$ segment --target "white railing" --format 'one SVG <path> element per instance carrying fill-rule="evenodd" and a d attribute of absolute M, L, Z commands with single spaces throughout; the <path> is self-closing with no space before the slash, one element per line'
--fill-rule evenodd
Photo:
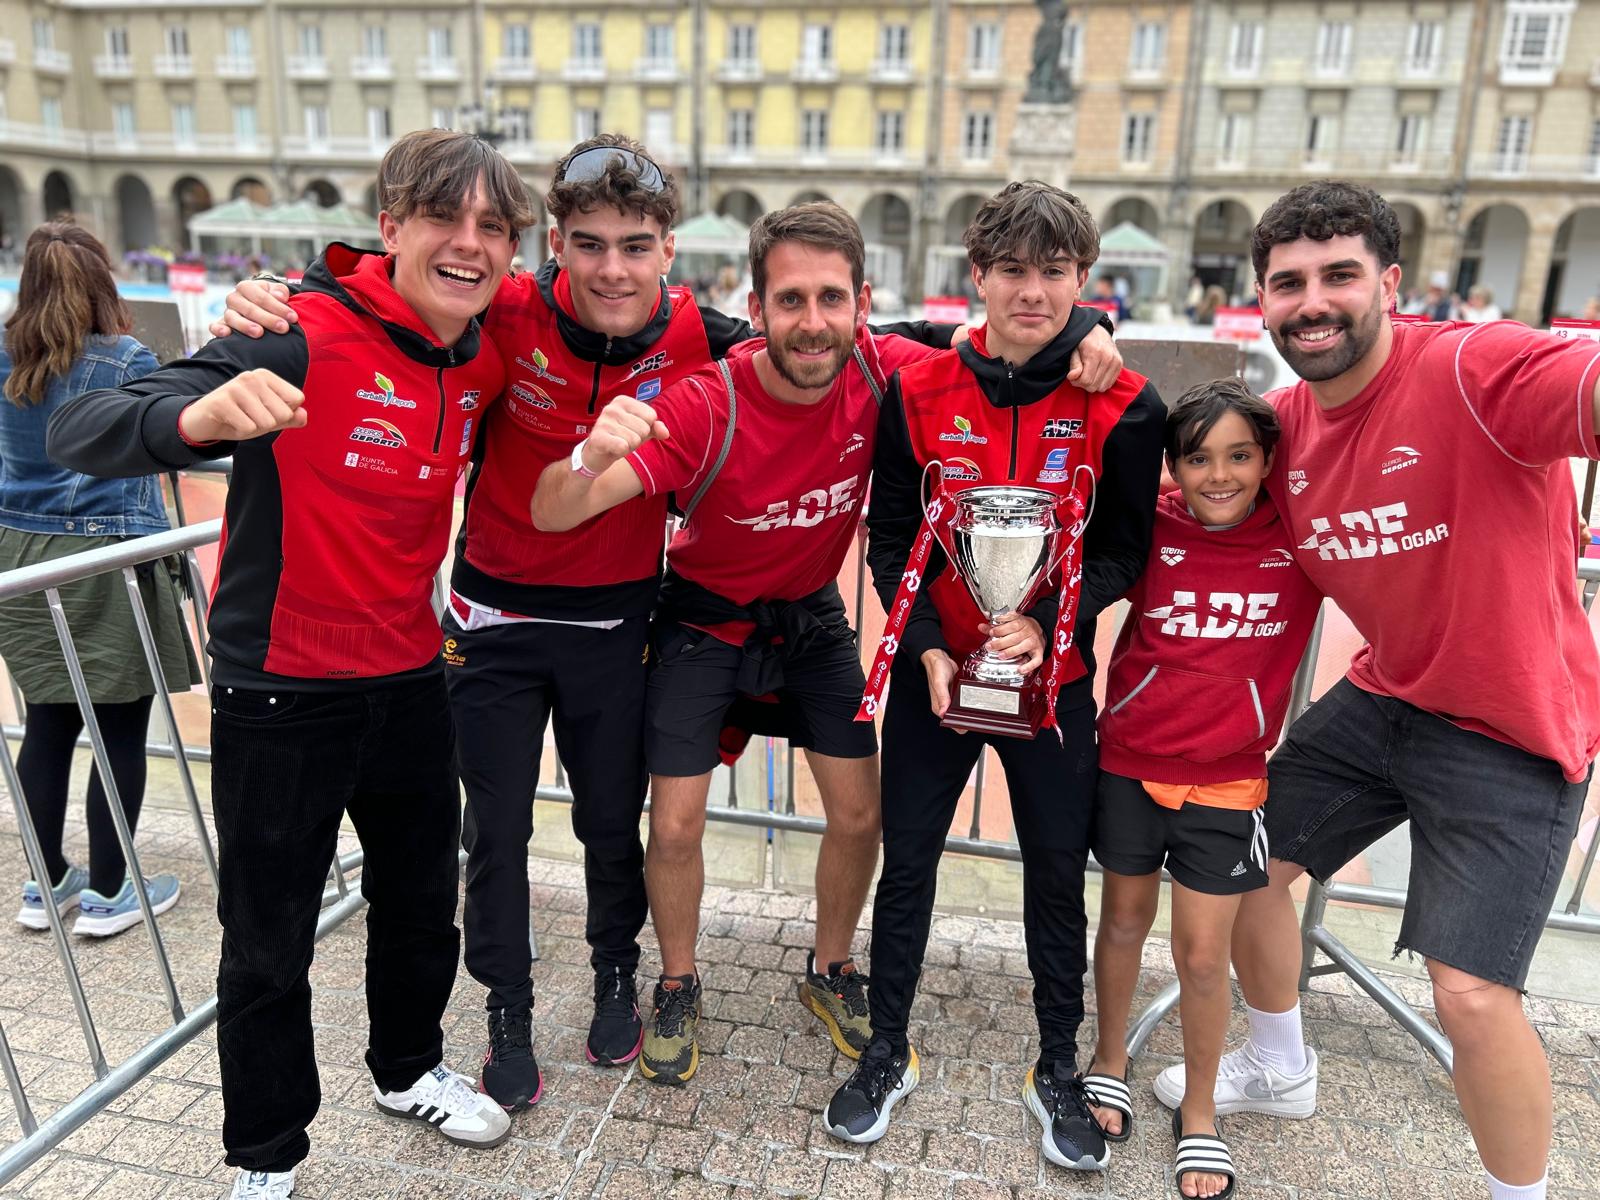
<path fill-rule="evenodd" d="M 242 139 L 233 134 L 196 134 L 183 137 L 174 134 L 137 131 L 128 133 L 102 131 L 89 134 L 90 149 L 97 154 L 146 157 L 167 157 L 251 158 L 266 154 L 269 148 L 264 138 Z"/>
<path fill-rule="evenodd" d="M 15 64 L 16 59 L 16 45 L 14 39 L 0 39 L 0 64 L 7 65 Z"/>
<path fill-rule="evenodd" d="M 89 145 L 89 136 L 85 131 L 30 124 L 0 118 L 0 144 L 48 150 L 87 152 Z"/>
<path fill-rule="evenodd" d="M 1553 84 L 1560 64 L 1553 60 L 1505 59 L 1499 63 L 1499 81 L 1502 86 L 1516 86 L 1547 87 Z"/>
<path fill-rule="evenodd" d="M 245 55 L 223 54 L 216 57 L 214 64 L 216 74 L 222 78 L 240 79 L 253 78 L 256 74 L 256 65 L 253 55 Z"/>
<path fill-rule="evenodd" d="M 633 70 L 635 80 L 643 82 L 653 82 L 670 83 L 679 81 L 681 73 L 679 65 L 673 59 L 644 57 L 636 60 Z"/>
<path fill-rule="evenodd" d="M 387 81 L 394 77 L 393 61 L 386 56 L 354 56 L 350 61 L 351 74 L 355 79 L 367 81 Z"/>
<path fill-rule="evenodd" d="M 794 64 L 791 71 L 791 80 L 801 83 L 831 83 L 837 81 L 840 74 L 836 60 L 809 60 L 801 59 Z"/>
<path fill-rule="evenodd" d="M 93 67 L 96 77 L 119 79 L 131 78 L 134 68 L 134 61 L 131 56 L 123 55 L 102 54 L 94 57 Z"/>
<path fill-rule="evenodd" d="M 495 61 L 491 74 L 497 79 L 502 81 L 525 82 L 534 80 L 536 76 L 535 64 L 531 57 L 517 56 L 502 56 Z"/>
<path fill-rule="evenodd" d="M 297 55 L 289 55 L 286 61 L 286 74 L 291 80 L 326 80 L 329 75 L 328 60 L 320 55 Z"/>
<path fill-rule="evenodd" d="M 561 73 L 563 79 L 572 82 L 601 82 L 607 77 L 607 69 L 603 58 L 568 58 L 563 65 Z"/>
<path fill-rule="evenodd" d="M 723 59 L 715 69 L 716 77 L 720 82 L 759 82 L 764 76 L 764 71 L 760 62 L 753 59 Z"/>
<path fill-rule="evenodd" d="M 283 138 L 284 151 L 286 155 L 319 158 L 344 158 L 375 161 L 381 158 L 390 142 L 366 137 L 342 137 L 310 138 L 303 135 Z"/>
<path fill-rule="evenodd" d="M 915 79 L 915 70 L 910 61 L 901 59 L 888 60 L 876 59 L 869 65 L 868 76 L 870 82 L 884 84 L 909 84 Z"/>
<path fill-rule="evenodd" d="M 72 58 L 70 52 L 52 48 L 36 48 L 33 53 L 35 71 L 65 74 L 71 72 Z"/>
<path fill-rule="evenodd" d="M 458 61 L 453 57 L 437 57 L 426 55 L 416 59 L 416 71 L 419 79 L 428 82 L 457 82 L 461 76 Z"/>
<path fill-rule="evenodd" d="M 162 78 L 191 78 L 194 73 L 193 58 L 189 55 L 160 54 L 154 57 L 153 63 L 156 76 Z"/>

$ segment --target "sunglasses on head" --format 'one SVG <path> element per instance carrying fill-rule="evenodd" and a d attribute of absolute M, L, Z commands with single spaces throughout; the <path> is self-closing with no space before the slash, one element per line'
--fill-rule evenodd
<path fill-rule="evenodd" d="M 597 146 L 580 152 L 568 160 L 561 174 L 562 181 L 584 182 L 602 178 L 613 160 L 620 160 L 623 168 L 636 176 L 640 187 L 653 194 L 665 191 L 666 180 L 661 168 L 649 158 L 625 148 L 612 146 Z"/>

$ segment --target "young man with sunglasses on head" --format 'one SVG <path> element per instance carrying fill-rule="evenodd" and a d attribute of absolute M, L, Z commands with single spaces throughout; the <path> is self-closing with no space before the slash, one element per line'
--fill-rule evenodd
<path fill-rule="evenodd" d="M 310 269 L 294 303 L 295 327 L 260 341 L 217 341 L 121 389 L 87 393 L 59 409 L 49 427 L 50 456 L 83 472 L 136 476 L 232 454 L 234 464 L 211 611 L 213 803 L 219 850 L 218 912 L 223 932 L 216 994 L 226 1163 L 238 1169 L 232 1200 L 288 1200 L 320 1100 L 308 978 L 321 899 L 342 818 L 349 813 L 365 852 L 361 889 L 368 902 L 366 980 L 374 1102 L 387 1115 L 424 1121 L 453 1143 L 487 1149 L 509 1136 L 508 1116 L 444 1063 L 441 1020 L 456 979 L 459 809 L 451 719 L 430 588 L 449 543 L 455 482 L 469 461 L 477 420 L 465 399 L 496 397 L 505 377 L 498 356 L 481 340 L 478 319 L 532 216 L 525 188 L 508 161 L 472 136 L 437 129 L 406 135 L 385 154 L 377 182 L 385 255 L 334 244 Z"/>

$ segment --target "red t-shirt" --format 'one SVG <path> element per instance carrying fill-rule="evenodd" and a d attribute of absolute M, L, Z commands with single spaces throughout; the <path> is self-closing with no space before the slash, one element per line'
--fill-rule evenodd
<path fill-rule="evenodd" d="M 681 576 L 737 604 L 801 598 L 837 578 L 859 519 L 874 451 L 879 405 L 858 364 L 849 360 L 825 398 L 810 406 L 774 400 L 758 382 L 753 356 L 766 342 L 754 340 L 736 346 L 728 357 L 738 403 L 734 437 L 727 458 L 687 522 L 674 534 L 667 551 L 668 564 Z M 672 435 L 666 441 L 649 441 L 628 457 L 648 497 L 676 491 L 679 503 L 687 505 L 716 461 L 726 435 L 728 398 L 721 373 L 714 366 L 665 389 L 653 405 Z M 893 371 L 937 351 L 895 335 L 874 336 L 863 330 L 856 340 L 881 391 Z M 724 640 L 740 645 L 754 628 L 749 622 L 734 622 L 711 630 Z"/>
<path fill-rule="evenodd" d="M 1600 457 L 1591 402 L 1600 367 L 1600 347 L 1585 341 L 1564 341 L 1509 321 L 1478 325 L 1438 324 L 1395 325 L 1392 354 L 1376 378 L 1352 402 L 1324 412 L 1303 382 L 1273 394 L 1284 429 L 1270 483 L 1290 528 L 1296 559 L 1319 590 L 1341 607 L 1368 642 L 1355 655 L 1347 677 L 1366 690 L 1395 697 L 1470 729 L 1559 763 L 1569 780 L 1581 781 L 1600 746 L 1600 659 L 1575 587 L 1574 493 L 1569 457 Z"/>

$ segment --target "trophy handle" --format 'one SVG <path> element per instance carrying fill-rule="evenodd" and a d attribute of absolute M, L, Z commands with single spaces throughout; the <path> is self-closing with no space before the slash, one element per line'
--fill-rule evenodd
<path fill-rule="evenodd" d="M 1083 462 L 1075 467 L 1073 474 L 1073 487 L 1075 491 L 1078 471 L 1087 471 L 1089 476 L 1089 503 L 1082 521 L 1083 531 L 1086 532 L 1087 526 L 1093 514 L 1097 492 L 1097 481 L 1093 468 Z M 1074 542 L 1082 538 L 1082 531 L 1077 539 L 1070 536 L 1071 530 L 1063 530 L 1068 536 L 1062 539 L 1066 546 L 1050 565 L 1045 574 L 1046 579 L 1053 574 L 1065 559 Z"/>
<path fill-rule="evenodd" d="M 925 465 L 919 484 L 919 504 L 932 535 L 945 553 L 953 570 L 956 559 L 953 546 L 946 543 L 940 532 L 943 521 L 935 518 L 942 517 L 943 513 L 936 514 L 930 510 L 928 499 L 929 493 L 929 473 L 937 469 L 939 473 L 936 479 L 942 484 L 943 465 L 942 460 L 934 459 Z M 942 501 L 946 504 L 954 503 L 947 495 Z"/>

